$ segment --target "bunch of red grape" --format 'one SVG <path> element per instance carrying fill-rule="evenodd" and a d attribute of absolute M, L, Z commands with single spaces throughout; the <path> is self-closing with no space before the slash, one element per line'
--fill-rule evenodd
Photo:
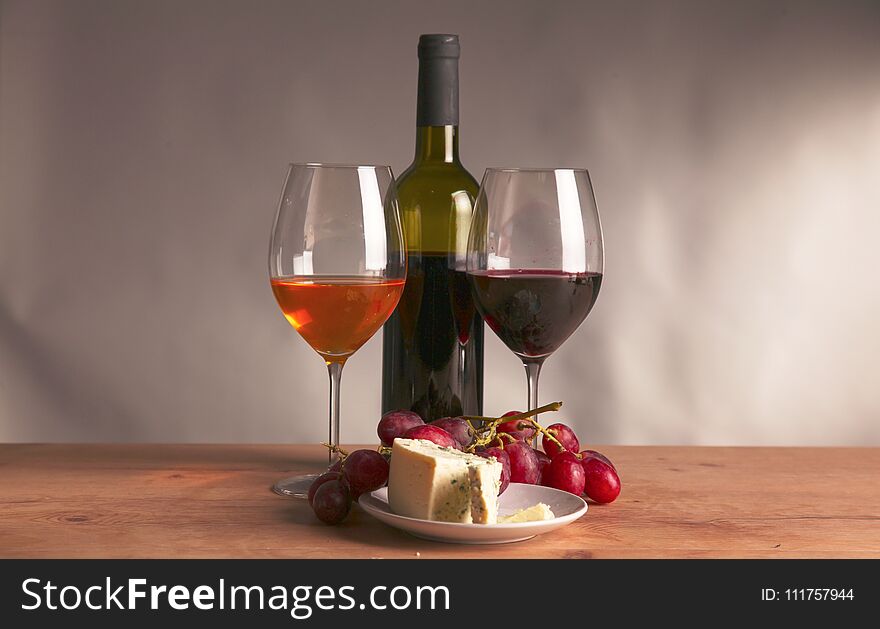
<path fill-rule="evenodd" d="M 555 423 L 545 428 L 527 413 L 511 411 L 498 418 L 480 418 L 446 417 L 427 424 L 416 413 L 409 411 L 392 411 L 384 415 L 378 425 L 378 435 L 383 445 L 390 446 L 397 437 L 428 440 L 443 446 L 472 452 L 485 457 L 496 457 L 502 464 L 501 494 L 513 482 L 544 485 L 579 495 L 584 494 L 597 503 L 610 503 L 618 497 L 621 487 L 620 479 L 614 466 L 608 458 L 594 450 L 580 450 L 580 442 L 572 429 L 565 424 Z M 551 404 L 545 410 L 555 410 L 560 404 Z M 539 435 L 541 449 L 537 448 Z"/>
<path fill-rule="evenodd" d="M 352 502 L 361 494 L 376 490 L 387 483 L 389 470 L 387 455 L 395 438 L 424 439 L 445 447 L 454 448 L 488 458 L 495 457 L 502 465 L 500 494 L 513 482 L 542 485 L 585 496 L 598 503 L 612 503 L 620 493 L 621 483 L 615 467 L 608 458 L 594 450 L 580 450 L 580 442 L 571 428 L 561 423 L 555 423 L 545 428 L 532 417 L 536 412 L 523 413 L 511 411 L 498 418 L 480 418 L 448 417 L 426 424 L 418 414 L 410 411 L 392 411 L 382 416 L 376 429 L 381 442 L 379 451 L 361 449 L 348 454 L 340 451 L 342 458 L 314 481 L 308 493 L 309 502 L 318 518 L 328 524 L 338 524 L 348 516 Z M 557 403 L 535 410 L 542 411 L 556 410 L 561 404 Z M 537 448 L 539 435 L 541 449 Z"/>

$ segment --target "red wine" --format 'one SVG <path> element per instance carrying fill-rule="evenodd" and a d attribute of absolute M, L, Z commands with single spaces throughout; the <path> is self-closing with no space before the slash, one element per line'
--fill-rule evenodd
<path fill-rule="evenodd" d="M 522 358 L 543 358 L 558 349 L 588 315 L 596 300 L 603 276 L 598 273 L 570 273 L 558 270 L 493 270 L 468 273 L 477 307 L 482 314 L 486 323 L 512 351 Z"/>
<path fill-rule="evenodd" d="M 383 410 L 410 409 L 427 421 L 469 413 L 482 406 L 482 375 L 483 329 L 482 320 L 473 305 L 470 288 L 463 272 L 450 269 L 448 253 L 410 253 L 406 284 L 397 308 L 384 328 L 383 344 L 386 372 L 383 382 Z M 467 335 L 463 356 L 466 364 L 472 364 L 472 376 L 461 382 L 459 372 L 462 355 L 459 344 L 463 334 Z M 470 312 L 470 321 L 456 318 Z M 461 279 L 465 282 L 466 292 L 461 293 Z"/>

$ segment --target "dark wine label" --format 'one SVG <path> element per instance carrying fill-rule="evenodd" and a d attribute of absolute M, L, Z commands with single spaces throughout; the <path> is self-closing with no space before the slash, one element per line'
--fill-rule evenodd
<path fill-rule="evenodd" d="M 476 311 L 464 273 L 450 268 L 448 254 L 422 254 L 410 257 L 406 285 L 396 311 L 385 325 L 383 337 L 383 412 L 403 409 L 415 411 L 427 421 L 464 414 L 480 414 L 482 406 L 483 323 Z"/>

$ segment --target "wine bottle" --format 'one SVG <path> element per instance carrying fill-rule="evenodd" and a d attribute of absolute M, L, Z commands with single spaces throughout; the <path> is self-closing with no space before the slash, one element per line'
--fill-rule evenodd
<path fill-rule="evenodd" d="M 460 49 L 457 35 L 421 35 L 418 48 L 419 63 L 415 159 L 397 181 L 401 214 L 408 255 L 406 284 L 400 302 L 383 330 L 383 411 L 406 409 L 415 411 L 427 422 L 449 415 L 482 415 L 483 374 L 483 321 L 475 309 L 465 269 L 467 238 L 478 184 L 462 165 L 459 157 L 458 62 Z"/>

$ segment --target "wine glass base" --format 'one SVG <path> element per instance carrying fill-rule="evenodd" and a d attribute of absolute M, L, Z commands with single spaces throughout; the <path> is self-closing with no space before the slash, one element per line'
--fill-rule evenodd
<path fill-rule="evenodd" d="M 285 478 L 278 481 L 272 486 L 272 490 L 277 494 L 284 496 L 300 498 L 307 498 L 309 489 L 314 480 L 320 475 L 318 474 L 306 474 L 298 476 Z"/>

